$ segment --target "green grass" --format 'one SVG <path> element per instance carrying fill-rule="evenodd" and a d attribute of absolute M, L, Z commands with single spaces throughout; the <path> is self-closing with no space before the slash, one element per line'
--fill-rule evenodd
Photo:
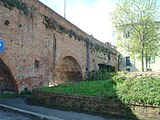
<path fill-rule="evenodd" d="M 110 96 L 114 96 L 116 92 L 115 89 L 116 91 L 116 86 L 114 81 L 110 80 L 104 80 L 100 81 L 84 81 L 76 83 L 71 83 L 63 84 L 51 87 L 46 87 L 40 88 L 40 90 L 50 92 L 60 93 L 69 94 L 83 95 L 88 96 L 99 96 L 103 97 Z"/>
<path fill-rule="evenodd" d="M 130 74 L 122 73 L 116 73 L 109 78 L 109 80 L 91 81 L 84 81 L 76 83 L 68 83 L 55 86 L 51 87 L 46 87 L 40 88 L 38 89 L 43 91 L 50 92 L 67 94 L 72 94 L 79 95 L 90 96 L 109 97 L 113 98 L 115 97 L 120 99 L 123 103 L 128 104 L 133 104 L 137 103 L 144 104 L 149 104 L 153 105 L 160 106 L 160 93 L 159 95 L 160 89 L 160 77 L 156 76 L 131 76 Z"/>
<path fill-rule="evenodd" d="M 0 98 L 11 98 L 18 97 L 20 95 L 16 93 L 3 93 L 5 94 L 0 94 Z"/>
<path fill-rule="evenodd" d="M 22 93 L 9 92 L 1 94 L 0 93 L 0 98 L 13 98 L 27 95 L 31 95 L 31 91 L 30 91 L 26 88 L 22 91 L 20 92 Z"/>

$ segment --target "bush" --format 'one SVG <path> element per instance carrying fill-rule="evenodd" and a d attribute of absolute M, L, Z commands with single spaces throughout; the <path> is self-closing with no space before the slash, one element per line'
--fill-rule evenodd
<path fill-rule="evenodd" d="M 27 89 L 29 88 L 24 88 L 23 92 L 22 90 L 20 94 L 21 95 L 31 95 L 31 91 L 29 90 Z"/>
<path fill-rule="evenodd" d="M 99 68 L 99 70 L 102 70 L 108 72 L 116 72 L 116 70 L 115 66 L 108 65 L 104 64 L 98 64 Z"/>
<path fill-rule="evenodd" d="M 119 88 L 118 86 L 118 91 L 117 93 L 120 99 L 127 104 L 136 104 L 134 103 L 147 104 L 156 105 L 160 106 L 160 93 L 159 95 L 160 87 L 160 77 L 154 76 L 137 76 L 139 77 L 135 77 L 134 80 L 130 79 L 131 80 L 124 81 L 124 82 Z"/>
<path fill-rule="evenodd" d="M 117 74 L 116 72 L 114 76 L 112 76 L 112 78 L 115 82 L 122 83 L 126 80 L 133 80 L 134 78 L 134 76 L 130 74 L 129 74 L 126 72 L 117 72 Z"/>
<path fill-rule="evenodd" d="M 90 75 L 90 79 L 88 80 L 110 80 L 111 78 L 111 74 L 107 72 L 102 70 L 97 70 L 99 71 L 92 71 Z"/>

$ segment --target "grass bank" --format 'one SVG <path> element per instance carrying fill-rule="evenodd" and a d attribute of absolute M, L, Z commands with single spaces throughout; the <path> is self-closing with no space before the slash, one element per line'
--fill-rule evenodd
<path fill-rule="evenodd" d="M 116 92 L 115 89 L 116 91 L 116 85 L 114 81 L 110 80 L 103 80 L 99 81 L 84 81 L 76 83 L 71 83 L 61 84 L 56 86 L 50 87 L 45 87 L 38 89 L 40 90 L 50 92 L 59 93 L 68 94 L 72 94 L 88 96 L 114 96 Z"/>
<path fill-rule="evenodd" d="M 110 76 L 107 80 L 91 81 L 84 81 L 76 83 L 68 83 L 55 86 L 51 87 L 47 87 L 39 88 L 39 90 L 44 91 L 57 93 L 70 94 L 81 95 L 90 96 L 109 97 L 117 97 L 123 102 L 126 104 L 133 104 L 137 103 L 142 104 L 149 104 L 153 105 L 160 106 L 160 93 L 159 95 L 160 87 L 160 77 L 156 76 L 132 76 L 126 73 L 118 73 L 114 75 L 110 75 Z"/>

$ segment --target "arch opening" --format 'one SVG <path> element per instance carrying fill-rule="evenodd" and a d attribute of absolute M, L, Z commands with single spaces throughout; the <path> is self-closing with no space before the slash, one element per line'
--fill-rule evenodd
<path fill-rule="evenodd" d="M 2 60 L 1 58 L 0 61 L 0 94 L 1 94 L 5 92 L 16 92 L 17 94 L 18 91 L 16 83 L 16 81 L 15 81 L 13 76 L 11 72 L 7 66 Z"/>
<path fill-rule="evenodd" d="M 70 56 L 66 56 L 68 57 L 64 57 L 61 62 L 57 65 L 53 73 L 53 81 L 51 81 L 50 85 L 54 85 L 63 83 L 68 82 L 77 82 L 82 80 L 82 71 L 80 66 L 77 60 Z"/>

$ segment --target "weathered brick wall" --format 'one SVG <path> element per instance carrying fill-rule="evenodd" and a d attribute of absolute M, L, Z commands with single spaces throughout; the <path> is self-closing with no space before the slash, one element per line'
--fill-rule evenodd
<path fill-rule="evenodd" d="M 39 32 L 41 28 L 37 28 L 39 27 L 38 22 L 38 14 L 34 13 L 32 20 L 30 16 L 28 16 L 18 13 L 20 12 L 16 9 L 10 10 L 6 8 L 1 5 L 0 10 L 1 10 L 0 15 L 1 13 L 0 22 L 1 26 L 0 28 L 1 36 L 0 36 L 5 42 L 5 52 L 0 54 L 0 57 L 5 63 L 9 68 L 13 75 L 15 80 L 16 80 L 19 90 L 23 90 L 26 87 L 30 88 L 30 89 L 44 85 L 48 85 L 48 75 L 52 64 L 52 60 L 53 58 L 51 57 L 53 44 L 51 40 L 50 42 L 51 36 L 46 35 L 48 34 L 47 33 L 41 34 L 43 32 Z M 40 60 L 38 68 L 35 67 L 35 60 Z M 9 25 L 4 25 L 5 21 L 9 21 Z M 48 38 L 45 37 L 47 36 Z"/>
<path fill-rule="evenodd" d="M 123 104 L 119 103 L 121 101 L 117 101 L 117 104 L 113 99 L 103 100 L 99 97 L 80 96 L 76 95 L 60 94 L 58 94 L 49 92 L 35 91 L 33 91 L 32 96 L 32 97 L 31 101 L 38 104 L 41 104 L 52 107 L 56 107 L 63 108 L 71 110 L 76 110 L 88 112 L 94 113 L 98 113 L 102 114 L 111 115 L 124 116 L 126 112 L 126 110 L 128 111 L 127 107 L 125 110 L 125 106 Z"/>
<path fill-rule="evenodd" d="M 73 58 L 78 67 L 76 72 L 80 71 L 82 75 L 82 79 L 85 79 L 86 75 L 86 71 L 89 63 L 92 67 L 88 70 L 94 69 L 98 69 L 97 63 L 105 62 L 106 55 L 99 53 L 95 54 L 91 54 L 91 51 L 89 51 L 89 60 L 87 57 L 87 52 L 86 42 L 77 40 L 76 36 L 71 36 L 60 30 L 49 28 L 47 28 L 45 24 L 44 16 L 54 19 L 57 23 L 63 27 L 68 30 L 73 30 L 76 34 L 85 38 L 89 38 L 89 40 L 94 42 L 96 41 L 100 44 L 96 39 L 87 34 L 71 23 L 43 4 L 37 0 L 19 0 L 27 4 L 29 11 L 29 15 L 23 14 L 24 13 L 16 8 L 11 9 L 5 8 L 2 2 L 0 2 L 0 39 L 4 39 L 5 45 L 5 51 L 2 53 L 0 53 L 0 59 L 7 65 L 15 80 L 17 84 L 18 91 L 20 91 L 27 87 L 27 88 L 31 89 L 36 88 L 42 86 L 48 86 L 51 81 L 52 81 L 54 72 L 57 67 L 67 66 L 68 65 L 60 65 L 62 60 L 63 61 L 65 57 L 69 57 Z M 68 71 L 75 67 L 68 66 Z M 89 61 L 93 59 L 95 61 Z M 8 22 L 8 24 L 5 23 Z"/>
<path fill-rule="evenodd" d="M 157 107 L 149 106 L 137 105 L 133 105 L 129 107 L 124 105 L 120 100 L 106 99 L 106 100 L 99 97 L 91 97 L 83 96 L 71 95 L 61 94 L 46 92 L 38 91 L 34 91 L 32 95 L 32 102 L 36 104 L 42 104 L 51 107 L 58 107 L 67 109 L 72 110 L 84 111 L 93 113 L 97 113 L 101 114 L 110 115 L 123 116 L 127 118 L 127 119 L 136 118 L 134 119 L 153 120 L 159 120 L 160 116 L 160 109 Z"/>

